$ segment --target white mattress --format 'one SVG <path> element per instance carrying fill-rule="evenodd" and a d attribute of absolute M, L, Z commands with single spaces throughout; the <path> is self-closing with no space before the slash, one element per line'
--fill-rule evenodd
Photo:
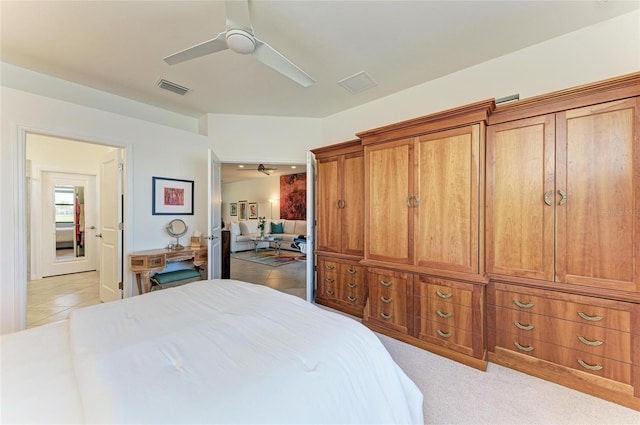
<path fill-rule="evenodd" d="M 2 422 L 48 422 L 50 410 L 59 416 L 50 422 L 124 423 L 422 423 L 422 394 L 395 363 L 374 334 L 356 321 L 318 308 L 300 299 L 263 286 L 230 280 L 214 280 L 197 282 L 120 301 L 75 310 L 67 323 L 40 328 L 57 350 L 48 362 L 54 367 L 45 367 L 45 356 L 23 359 L 17 355 L 18 351 L 41 346 L 34 331 L 3 337 L 2 372 Z M 46 400 L 43 409 L 33 409 L 36 397 L 29 395 L 30 387 L 54 387 L 55 400 Z M 6 411 L 5 407 L 17 402 L 15 394 L 27 396 L 30 400 Z M 23 371 L 11 374 L 5 385 L 5 368 Z M 5 363 L 5 345 L 14 353 Z M 31 373 L 33 361 L 39 370 Z M 31 382 L 21 382 L 26 375 Z"/>

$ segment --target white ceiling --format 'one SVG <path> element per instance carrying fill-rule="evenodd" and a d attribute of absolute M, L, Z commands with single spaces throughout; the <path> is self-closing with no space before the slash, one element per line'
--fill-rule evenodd
<path fill-rule="evenodd" d="M 304 88 L 248 56 L 227 50 L 172 66 L 162 61 L 165 56 L 212 38 L 225 29 L 225 3 L 217 1 L 3 1 L 1 5 L 1 59 L 8 63 L 194 117 L 208 113 L 305 117 L 324 117 L 563 34 L 639 8 L 640 1 L 409 1 L 250 1 L 249 8 L 256 36 L 273 46 L 316 80 L 314 85 Z M 361 71 L 367 71 L 379 85 L 354 95 L 339 86 L 338 81 Z M 156 84 L 162 78 L 192 89 L 185 97 L 159 89 Z"/>
<path fill-rule="evenodd" d="M 251 164 L 245 163 L 241 164 L 233 163 L 223 163 L 221 173 L 222 179 L 222 183 L 230 183 L 245 180 L 273 177 L 278 177 L 282 175 L 286 175 L 306 172 L 306 164 L 262 164 L 267 168 L 276 169 L 267 171 L 270 175 L 257 171 L 259 164 Z"/>

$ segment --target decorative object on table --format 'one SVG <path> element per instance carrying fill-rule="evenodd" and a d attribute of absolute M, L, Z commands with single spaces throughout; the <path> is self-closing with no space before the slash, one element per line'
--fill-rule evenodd
<path fill-rule="evenodd" d="M 152 215 L 194 215 L 194 181 L 159 177 L 152 177 Z"/>
<path fill-rule="evenodd" d="M 260 232 L 260 237 L 263 238 L 265 237 L 265 229 L 266 221 L 265 217 L 259 217 L 258 220 L 258 228 Z"/>
<path fill-rule="evenodd" d="M 237 203 L 230 203 L 230 216 L 236 216 L 238 215 L 237 210 Z"/>
<path fill-rule="evenodd" d="M 201 232 L 197 230 L 196 230 L 193 235 L 190 239 L 190 244 L 191 248 L 199 248 L 201 245 Z"/>
<path fill-rule="evenodd" d="M 291 220 L 306 220 L 306 172 L 289 175 L 280 176 L 280 218 Z"/>
<path fill-rule="evenodd" d="M 257 203 L 253 202 L 255 203 L 249 203 L 249 219 L 254 219 L 258 218 L 258 210 Z"/>
<path fill-rule="evenodd" d="M 184 246 L 180 245 L 179 238 L 183 236 L 187 233 L 188 227 L 184 221 L 180 219 L 173 219 L 166 227 L 167 233 L 172 236 L 176 238 L 176 243 L 172 249 L 179 250 L 184 249 Z"/>

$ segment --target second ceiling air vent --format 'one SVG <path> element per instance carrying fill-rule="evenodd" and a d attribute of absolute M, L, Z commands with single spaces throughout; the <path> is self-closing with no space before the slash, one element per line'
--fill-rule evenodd
<path fill-rule="evenodd" d="M 180 95 L 185 95 L 190 89 L 186 87 L 180 85 L 164 79 L 162 79 L 158 82 L 158 86 L 163 89 L 167 90 Z"/>

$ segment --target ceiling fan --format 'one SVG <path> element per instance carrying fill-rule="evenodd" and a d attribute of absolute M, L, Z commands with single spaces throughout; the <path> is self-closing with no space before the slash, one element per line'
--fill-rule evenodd
<path fill-rule="evenodd" d="M 262 164 L 259 164 L 257 168 L 255 169 L 240 169 L 240 171 L 256 171 L 261 172 L 267 175 L 271 175 L 271 173 L 269 172 L 277 170 L 277 168 L 272 168 L 266 167 Z"/>
<path fill-rule="evenodd" d="M 250 18 L 248 0 L 241 1 L 227 0 L 225 4 L 227 17 L 226 22 L 226 31 L 221 32 L 213 39 L 198 44 L 164 58 L 165 63 L 172 65 L 224 50 L 229 49 L 241 54 L 251 54 L 259 61 L 284 75 L 305 88 L 316 82 L 305 72 L 265 42 L 257 38 L 254 33 Z"/>

